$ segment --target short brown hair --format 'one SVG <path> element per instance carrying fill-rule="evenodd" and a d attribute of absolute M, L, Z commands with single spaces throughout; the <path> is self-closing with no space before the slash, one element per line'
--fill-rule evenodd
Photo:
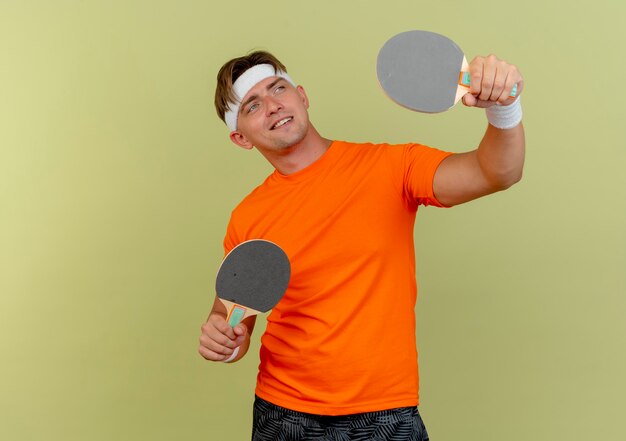
<path fill-rule="evenodd" d="M 247 55 L 233 59 L 224 64 L 217 74 L 217 84 L 215 94 L 215 105 L 218 115 L 222 121 L 225 121 L 225 114 L 228 110 L 231 104 L 235 104 L 237 99 L 233 91 L 233 84 L 237 79 L 241 75 L 247 70 L 252 67 L 259 64 L 269 64 L 273 66 L 276 71 L 281 71 L 286 72 L 286 68 L 275 56 L 268 52 L 264 51 L 255 51 Z"/>

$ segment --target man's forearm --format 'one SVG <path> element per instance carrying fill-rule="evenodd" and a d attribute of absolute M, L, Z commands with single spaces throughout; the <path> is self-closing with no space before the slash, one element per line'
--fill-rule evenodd
<path fill-rule="evenodd" d="M 525 138 L 523 125 L 521 123 L 511 129 L 499 129 L 489 124 L 484 136 L 479 146 L 477 153 L 478 161 L 484 176 L 495 189 L 502 190 L 511 186 L 520 180 L 522 176 L 525 154 Z"/>

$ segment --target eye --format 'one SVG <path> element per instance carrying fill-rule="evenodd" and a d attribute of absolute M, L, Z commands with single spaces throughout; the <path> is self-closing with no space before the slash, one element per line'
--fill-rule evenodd
<path fill-rule="evenodd" d="M 257 103 L 253 103 L 247 107 L 247 113 L 249 113 L 253 112 L 258 108 L 259 104 Z"/>
<path fill-rule="evenodd" d="M 277 94 L 281 93 L 285 90 L 285 86 L 283 85 L 279 85 L 274 89 L 274 93 Z"/>

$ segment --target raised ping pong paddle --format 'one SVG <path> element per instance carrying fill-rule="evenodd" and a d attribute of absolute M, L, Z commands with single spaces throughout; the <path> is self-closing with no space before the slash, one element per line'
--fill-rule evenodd
<path fill-rule="evenodd" d="M 218 271 L 216 282 L 216 292 L 218 297 L 226 307 L 228 312 L 227 319 L 231 327 L 235 326 L 245 318 L 272 309 L 280 300 L 284 294 L 289 283 L 291 272 L 290 262 L 285 252 L 277 245 L 270 241 L 258 239 L 243 242 L 232 249 L 224 259 Z"/>
<path fill-rule="evenodd" d="M 420 30 L 412 30 L 395 35 L 384 44 L 377 57 L 377 74 L 378 80 L 386 95 L 398 104 L 411 110 L 428 113 L 436 113 L 446 111 L 456 104 L 469 91 L 470 79 L 468 62 L 460 48 L 449 38 L 436 33 Z M 515 97 L 517 92 L 516 84 L 509 96 Z"/>

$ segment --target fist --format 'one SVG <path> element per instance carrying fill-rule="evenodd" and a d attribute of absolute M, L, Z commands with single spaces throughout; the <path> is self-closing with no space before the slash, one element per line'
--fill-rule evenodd
<path fill-rule="evenodd" d="M 247 328 L 245 324 L 241 323 L 233 328 L 227 322 L 224 316 L 218 313 L 212 313 L 206 323 L 202 325 L 199 341 L 199 352 L 201 356 L 210 361 L 225 361 L 232 355 L 236 348 L 240 347 L 249 337 Z"/>
<path fill-rule="evenodd" d="M 497 104 L 504 105 L 509 105 L 521 94 L 523 87 L 523 79 L 517 67 L 502 60 L 493 55 L 485 57 L 475 57 L 469 65 L 470 81 L 470 88 L 468 93 L 463 96 L 463 102 L 466 106 L 484 108 L 490 107 Z M 516 97 L 510 97 L 511 91 L 516 83 L 517 87 Z"/>

